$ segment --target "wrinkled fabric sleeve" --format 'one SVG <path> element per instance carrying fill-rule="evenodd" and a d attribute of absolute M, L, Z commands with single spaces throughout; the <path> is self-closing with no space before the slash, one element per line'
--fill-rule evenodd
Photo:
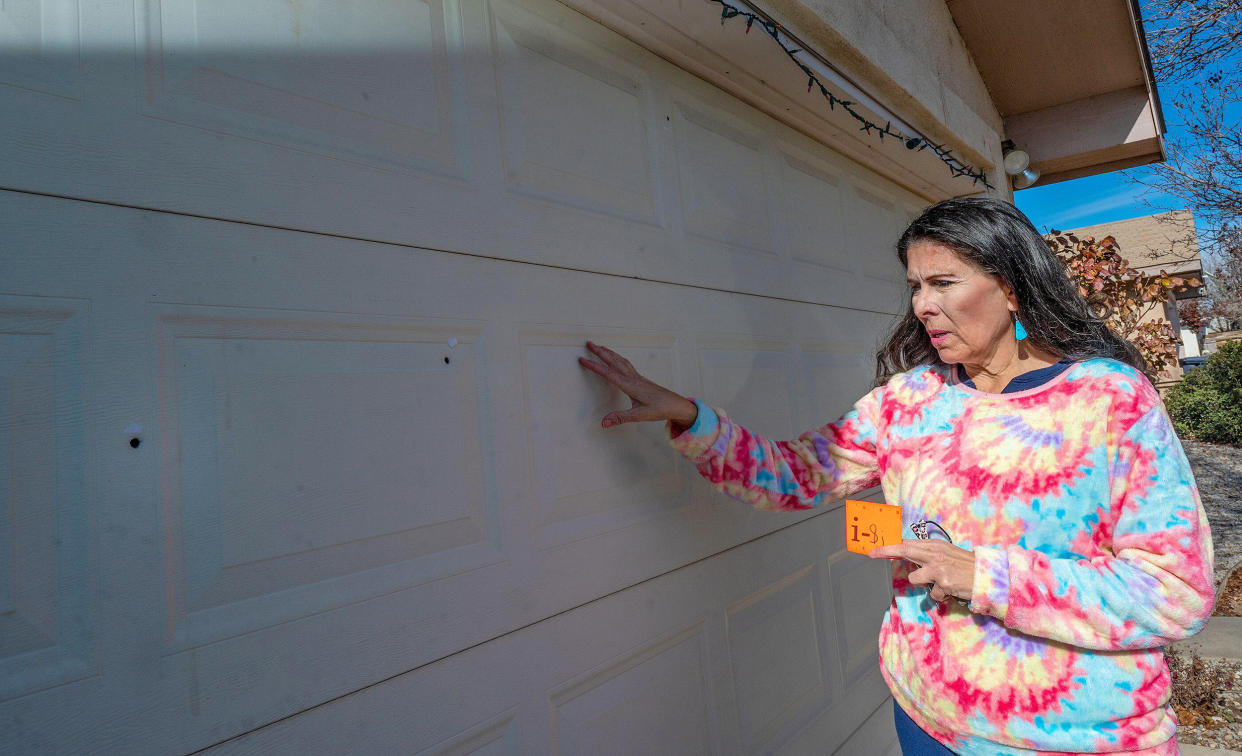
<path fill-rule="evenodd" d="M 790 511 L 809 509 L 876 485 L 879 481 L 876 445 L 876 419 L 883 387 L 879 387 L 860 399 L 849 412 L 836 421 L 816 430 L 807 431 L 793 441 L 774 441 L 758 435 L 735 423 L 726 414 L 696 399 L 698 414 L 695 424 L 676 436 L 671 422 L 668 427 L 671 445 L 692 462 L 698 470 L 717 490 L 761 510 Z"/>
<path fill-rule="evenodd" d="M 1207 520 L 1188 462 L 1163 406 L 1157 404 L 1140 417 L 1120 440 L 1111 464 L 1108 507 L 1100 510 L 1105 539 L 1100 548 L 1108 553 L 1090 558 L 1057 558 L 1013 545 L 975 548 L 975 569 L 971 610 L 1001 619 L 1011 629 L 1088 649 L 1119 650 L 1161 646 L 1197 633 L 1205 624 L 1213 606 L 1213 549 Z"/>

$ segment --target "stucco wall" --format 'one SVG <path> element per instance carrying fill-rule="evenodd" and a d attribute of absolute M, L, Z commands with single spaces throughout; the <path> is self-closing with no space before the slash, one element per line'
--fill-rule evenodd
<path fill-rule="evenodd" d="M 1012 192 L 1000 165 L 1003 122 L 943 0 L 764 0 L 759 6 L 795 36 L 796 44 L 821 55 L 862 97 L 829 82 L 835 94 L 854 100 L 869 98 L 880 107 L 870 118 L 894 118 L 920 135 L 952 150 L 952 155 L 968 165 L 986 171 L 992 195 L 1012 199 Z M 659 0 L 631 0 L 623 5 L 608 0 L 561 0 L 666 59 L 930 201 L 982 192 L 985 186 L 956 176 L 929 151 L 918 154 L 859 131 L 858 124 L 838 108 L 834 114 L 806 89 L 804 77 L 762 33 L 742 36 L 742 21 L 720 24 L 720 8 L 706 3 L 672 4 Z M 731 0 L 731 4 L 746 12 L 740 0 Z"/>
<path fill-rule="evenodd" d="M 765 4 L 797 26 L 815 46 L 885 106 L 890 107 L 934 138 L 961 140 L 970 158 L 1000 164 L 1003 122 L 943 0 L 774 0 Z M 998 172 L 1000 195 L 1013 196 L 1002 174 Z"/>

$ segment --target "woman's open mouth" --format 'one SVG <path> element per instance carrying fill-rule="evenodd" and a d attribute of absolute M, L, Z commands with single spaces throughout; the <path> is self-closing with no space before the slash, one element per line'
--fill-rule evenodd
<path fill-rule="evenodd" d="M 934 346 L 939 346 L 946 340 L 949 333 L 948 331 L 934 329 L 928 331 L 931 342 Z"/>

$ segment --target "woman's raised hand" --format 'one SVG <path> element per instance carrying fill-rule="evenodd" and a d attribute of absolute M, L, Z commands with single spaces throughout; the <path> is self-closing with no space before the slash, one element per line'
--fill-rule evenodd
<path fill-rule="evenodd" d="M 630 422 L 671 420 L 675 426 L 683 430 L 693 425 L 697 417 L 697 406 L 690 400 L 643 377 L 628 360 L 612 350 L 589 341 L 585 345 L 602 363 L 579 356 L 579 364 L 598 374 L 629 397 L 632 404 L 631 409 L 611 412 L 604 416 L 601 422 L 603 428 Z"/>

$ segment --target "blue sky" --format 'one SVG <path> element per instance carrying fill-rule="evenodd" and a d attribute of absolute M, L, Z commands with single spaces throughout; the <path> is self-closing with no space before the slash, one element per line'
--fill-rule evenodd
<path fill-rule="evenodd" d="M 1159 193 L 1149 187 L 1129 181 L 1119 170 L 1107 173 L 1044 185 L 1037 183 L 1032 187 L 1014 192 L 1014 202 L 1043 234 L 1052 229 L 1063 230 L 1137 217 L 1186 207 L 1185 202 L 1175 197 Z M 1164 137 L 1167 142 L 1176 140 L 1182 127 L 1178 112 L 1169 104 L 1175 92 L 1158 87 L 1161 99 L 1166 105 L 1163 109 L 1166 131 Z M 1140 167 L 1130 172 L 1141 174 L 1147 172 Z"/>
<path fill-rule="evenodd" d="M 1032 221 L 1042 234 L 1054 229 L 1063 230 L 1112 221 L 1132 218 L 1184 207 L 1184 203 L 1176 198 L 1157 194 L 1147 187 L 1129 182 L 1119 171 L 1041 186 L 1040 184 L 1015 192 L 1014 202 Z M 1144 195 L 1156 206 L 1152 208 L 1140 200 Z"/>

